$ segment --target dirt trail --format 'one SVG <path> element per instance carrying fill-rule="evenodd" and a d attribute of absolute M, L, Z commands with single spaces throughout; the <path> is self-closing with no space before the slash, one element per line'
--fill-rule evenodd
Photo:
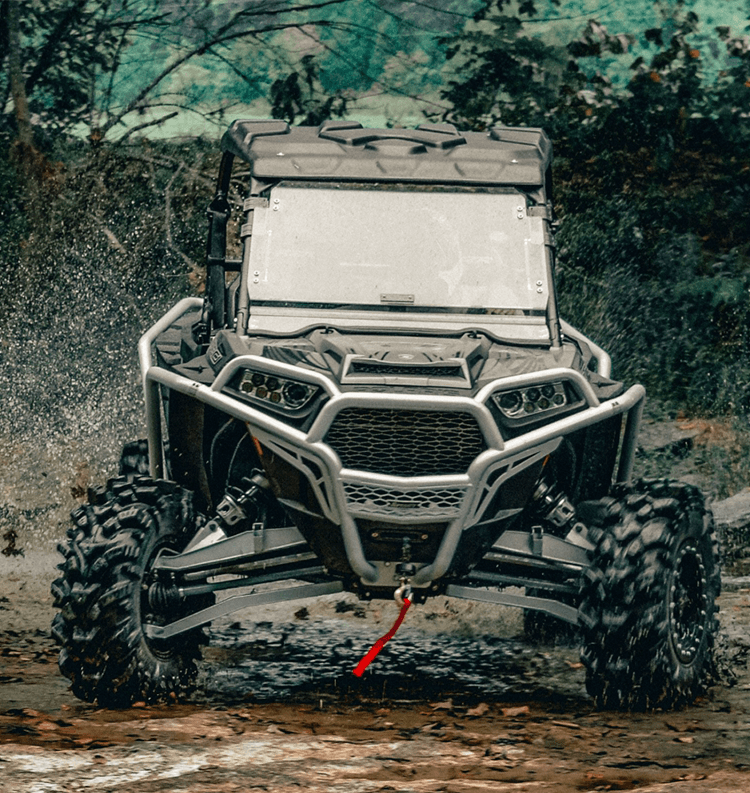
<path fill-rule="evenodd" d="M 369 791 L 555 791 L 624 790 L 683 793 L 746 790 L 750 785 L 750 674 L 748 670 L 750 591 L 734 589 L 721 596 L 722 635 L 718 654 L 724 668 L 735 671 L 692 708 L 672 713 L 630 714 L 593 712 L 575 648 L 531 647 L 519 640 L 519 614 L 443 599 L 411 611 L 400 633 L 361 682 L 348 671 L 393 617 L 391 604 L 362 605 L 343 596 L 239 615 L 214 626 L 200 687 L 189 703 L 167 707 L 107 711 L 76 701 L 56 668 L 56 651 L 47 631 L 52 612 L 48 589 L 56 561 L 52 554 L 33 554 L 27 559 L 0 559 L 0 777 L 13 792 L 98 791 L 214 793 L 252 790 Z"/>

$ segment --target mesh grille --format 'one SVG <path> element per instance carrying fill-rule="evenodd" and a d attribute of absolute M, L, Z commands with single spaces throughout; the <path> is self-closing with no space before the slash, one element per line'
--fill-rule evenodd
<path fill-rule="evenodd" d="M 361 513 L 379 517 L 404 517 L 446 519 L 458 516 L 467 488 L 459 487 L 405 491 L 382 488 L 358 483 L 344 483 L 348 504 L 353 514 Z"/>
<path fill-rule="evenodd" d="M 397 365 L 375 361 L 361 361 L 353 360 L 346 374 L 361 374 L 403 376 L 436 377 L 445 378 L 464 378 L 462 366 L 452 365 L 426 366 L 422 365 Z"/>
<path fill-rule="evenodd" d="M 403 477 L 463 474 L 473 461 L 486 447 L 482 434 L 473 416 L 469 414 L 443 411 L 417 411 L 386 409 L 348 408 L 339 412 L 324 439 L 338 454 L 344 467 L 376 473 Z"/>

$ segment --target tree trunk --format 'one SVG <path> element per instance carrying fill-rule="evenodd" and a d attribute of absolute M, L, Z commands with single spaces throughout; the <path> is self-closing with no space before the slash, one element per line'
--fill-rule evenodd
<path fill-rule="evenodd" d="M 22 147 L 33 147 L 33 134 L 25 86 L 25 82 L 21 66 L 20 35 L 20 5 L 19 0 L 7 0 L 8 30 L 8 53 L 11 93 L 17 126 L 18 140 Z"/>

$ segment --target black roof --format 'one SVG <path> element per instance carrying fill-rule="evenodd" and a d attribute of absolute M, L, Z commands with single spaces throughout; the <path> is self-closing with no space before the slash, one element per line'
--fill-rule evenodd
<path fill-rule="evenodd" d="M 368 129 L 357 122 L 329 121 L 318 127 L 291 127 L 282 120 L 236 120 L 222 138 L 222 149 L 249 163 L 253 177 L 262 180 L 293 179 L 297 180 L 386 181 L 531 187 L 543 187 L 552 155 L 550 139 L 538 128 L 495 127 L 487 133 L 460 132 L 452 124 L 423 124 L 414 129 Z"/>

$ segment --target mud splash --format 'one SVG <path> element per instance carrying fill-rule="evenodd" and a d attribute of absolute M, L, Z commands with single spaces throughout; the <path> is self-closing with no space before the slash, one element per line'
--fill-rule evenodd
<path fill-rule="evenodd" d="M 445 633 L 428 633 L 406 623 L 360 680 L 351 671 L 383 630 L 374 624 L 357 624 L 357 620 L 319 619 L 288 622 L 237 622 L 213 627 L 201 687 L 207 702 L 225 702 L 289 700 L 308 701 L 364 697 L 416 702 L 438 698 L 469 702 L 485 698 L 583 704 L 585 700 L 584 679 L 575 648 L 540 649 L 514 639 L 496 635 L 463 637 Z"/>

